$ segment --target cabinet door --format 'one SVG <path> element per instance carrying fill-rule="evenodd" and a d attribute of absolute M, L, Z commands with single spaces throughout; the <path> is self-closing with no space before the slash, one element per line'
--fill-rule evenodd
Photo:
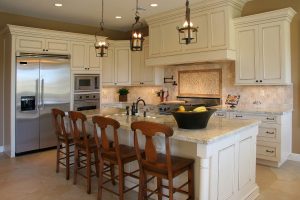
<path fill-rule="evenodd" d="M 126 48 L 128 47 L 124 48 L 115 48 L 115 82 L 119 85 L 130 85 L 131 83 L 131 53 L 130 48 Z"/>
<path fill-rule="evenodd" d="M 177 26 L 182 26 L 183 21 L 181 20 L 178 20 L 170 22 L 162 24 L 161 25 L 161 33 L 162 37 L 160 42 L 162 43 L 162 47 L 161 49 L 163 54 L 168 55 L 176 54 L 177 53 L 181 51 L 181 44 L 179 44 L 179 35 L 177 30 L 176 29 Z"/>
<path fill-rule="evenodd" d="M 207 50 L 209 47 L 209 25 L 208 27 L 209 21 L 209 17 L 208 13 L 203 13 L 200 15 L 198 15 L 194 17 L 192 15 L 192 21 L 194 25 L 194 27 L 198 27 L 197 37 L 197 41 L 196 43 L 192 43 L 188 45 L 183 45 L 183 48 L 188 51 L 193 50 Z"/>
<path fill-rule="evenodd" d="M 210 20 L 211 38 L 211 47 L 214 48 L 226 47 L 226 41 L 227 35 L 225 34 L 228 34 L 227 30 L 228 25 L 226 13 L 224 9 L 215 9 L 210 15 Z"/>
<path fill-rule="evenodd" d="M 132 60 L 131 61 L 132 65 L 131 69 L 132 73 L 131 71 L 132 78 L 131 76 L 132 84 L 135 85 L 140 85 L 142 81 L 141 79 L 142 71 L 141 69 L 142 65 L 141 54 L 143 54 L 143 50 L 142 52 L 138 51 L 134 52 L 132 52 L 131 55 Z"/>
<path fill-rule="evenodd" d="M 97 58 L 95 49 L 94 44 L 88 44 L 88 54 L 87 59 L 88 57 L 87 64 L 88 68 L 90 68 L 90 70 L 100 70 L 100 57 L 98 57 Z"/>
<path fill-rule="evenodd" d="M 141 66 L 143 70 L 142 69 L 142 73 L 141 75 L 143 84 L 154 84 L 154 67 L 152 66 L 146 66 L 145 62 L 146 58 L 147 60 L 149 56 L 149 46 L 145 46 L 144 49 L 144 51 L 141 59 L 142 61 Z"/>
<path fill-rule="evenodd" d="M 241 28 L 236 30 L 236 43 L 237 47 L 236 68 L 236 83 L 239 84 L 252 84 L 256 83 L 257 72 L 258 73 L 259 73 L 259 69 L 258 50 L 258 27 L 256 26 L 248 26 L 250 27 Z"/>
<path fill-rule="evenodd" d="M 68 46 L 70 46 L 68 41 L 60 40 L 50 39 L 46 39 L 45 41 L 46 45 L 45 46 L 46 50 L 50 51 L 48 52 L 61 53 L 69 53 L 70 47 Z"/>
<path fill-rule="evenodd" d="M 16 42 L 16 50 L 28 51 L 35 52 L 43 52 L 43 51 L 45 48 L 45 40 L 41 38 L 31 37 L 22 36 L 18 36 Z"/>
<path fill-rule="evenodd" d="M 86 44 L 84 43 L 72 43 L 72 53 L 71 57 L 72 63 L 72 68 L 78 70 L 83 70 L 89 68 L 86 65 L 86 55 L 87 57 Z"/>
<path fill-rule="evenodd" d="M 154 26 L 150 26 L 149 29 L 149 37 L 150 53 L 150 57 L 155 56 L 156 56 L 160 55 L 161 45 L 161 30 L 160 25 L 156 25 Z"/>
<path fill-rule="evenodd" d="M 102 81 L 103 85 L 114 85 L 115 81 L 114 80 L 115 75 L 114 58 L 114 49 L 110 48 L 108 50 L 108 55 L 107 57 L 103 57 L 102 64 Z"/>
<path fill-rule="evenodd" d="M 261 68 L 260 75 L 261 73 L 260 79 L 263 83 L 276 84 L 276 83 L 280 84 L 283 79 L 283 73 L 282 56 L 285 54 L 283 46 L 281 42 L 281 37 L 283 37 L 282 28 L 280 22 L 269 23 L 260 25 L 259 31 L 260 39 L 259 37 L 260 49 L 259 47 L 260 53 L 260 64 Z"/>

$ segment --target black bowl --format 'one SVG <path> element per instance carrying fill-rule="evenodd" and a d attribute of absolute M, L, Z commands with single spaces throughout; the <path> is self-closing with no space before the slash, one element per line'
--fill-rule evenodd
<path fill-rule="evenodd" d="M 193 112 L 195 111 L 190 112 L 186 111 L 184 112 L 180 112 L 176 111 L 172 112 L 173 115 L 176 121 L 179 128 L 186 129 L 202 129 L 207 127 L 207 124 L 211 116 L 217 109 L 213 109 L 207 108 L 207 111 L 203 112 Z"/>

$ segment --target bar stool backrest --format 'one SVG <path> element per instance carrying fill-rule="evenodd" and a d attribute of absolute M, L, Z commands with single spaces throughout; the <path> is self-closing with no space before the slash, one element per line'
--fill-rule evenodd
<path fill-rule="evenodd" d="M 52 117 L 53 125 L 55 128 L 55 133 L 57 137 L 58 138 L 63 137 L 61 138 L 67 139 L 68 133 L 66 132 L 65 123 L 65 112 L 59 109 L 54 108 L 50 111 L 52 111 Z"/>
<path fill-rule="evenodd" d="M 100 149 L 100 152 L 104 152 L 110 154 L 116 154 L 118 159 L 119 158 L 120 158 L 119 142 L 118 137 L 118 130 L 120 127 L 120 123 L 114 119 L 100 116 L 95 116 L 92 118 L 94 125 L 94 136 L 97 147 Z M 107 129 L 110 125 L 113 129 L 113 140 L 114 147 L 111 147 L 108 135 L 108 133 Z M 100 139 L 97 133 L 97 127 L 99 127 L 101 131 L 101 134 Z"/>
<path fill-rule="evenodd" d="M 74 111 L 70 111 L 68 112 L 71 123 L 70 122 L 71 133 L 73 137 L 74 141 L 75 144 L 84 145 L 87 147 L 89 143 L 88 139 L 88 135 L 86 130 L 85 123 L 87 120 L 87 119 L 85 115 L 79 112 Z M 79 123 L 80 127 L 79 129 L 78 125 Z"/>
<path fill-rule="evenodd" d="M 173 135 L 173 129 L 168 126 L 161 124 L 152 122 L 144 121 L 142 121 L 132 122 L 131 127 L 134 132 L 134 144 L 141 169 L 145 166 L 154 166 L 157 168 L 166 169 L 166 167 L 170 173 L 172 166 L 170 148 L 169 141 L 169 137 Z M 158 161 L 158 156 L 155 145 L 153 142 L 153 136 L 157 135 L 159 133 L 164 135 L 165 137 L 165 141 L 166 157 L 165 162 Z M 146 140 L 144 148 L 140 148 L 140 143 L 139 145 L 137 130 L 140 130 L 143 136 L 144 135 L 146 139 Z M 141 149 L 144 149 L 145 153 L 145 156 L 142 156 Z"/>

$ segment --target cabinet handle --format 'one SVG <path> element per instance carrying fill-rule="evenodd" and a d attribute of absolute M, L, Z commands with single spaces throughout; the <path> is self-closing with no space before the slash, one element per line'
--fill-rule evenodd
<path fill-rule="evenodd" d="M 217 116 L 219 116 L 223 117 L 225 115 L 223 114 L 219 114 L 218 112 Z"/>
<path fill-rule="evenodd" d="M 258 81 L 261 83 L 262 83 L 262 80 Z"/>
<path fill-rule="evenodd" d="M 114 85 L 117 85 L 117 83 L 114 83 Z"/>
<path fill-rule="evenodd" d="M 48 51 L 48 49 L 45 50 Z"/>
<path fill-rule="evenodd" d="M 272 134 L 271 135 L 275 134 L 275 132 L 271 132 L 267 131 L 264 133 L 268 134 Z"/>
<path fill-rule="evenodd" d="M 274 153 L 274 150 L 266 150 L 267 153 Z"/>
<path fill-rule="evenodd" d="M 258 80 L 255 81 L 258 83 Z"/>
<path fill-rule="evenodd" d="M 238 118 L 242 118 L 244 116 L 241 115 L 237 115 L 234 117 Z"/>
<path fill-rule="evenodd" d="M 275 120 L 274 116 L 273 118 L 271 118 L 267 117 L 266 120 Z"/>

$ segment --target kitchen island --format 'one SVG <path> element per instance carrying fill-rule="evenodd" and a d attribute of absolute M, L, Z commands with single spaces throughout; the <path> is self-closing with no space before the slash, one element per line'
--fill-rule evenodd
<path fill-rule="evenodd" d="M 90 118 L 94 115 L 101 115 L 113 118 L 120 122 L 121 126 L 119 136 L 121 143 L 133 146 L 133 135 L 131 131 L 130 126 L 133 121 L 142 120 L 162 123 L 170 126 L 174 129 L 174 134 L 171 138 L 171 150 L 172 154 L 195 159 L 195 195 L 196 199 L 205 200 L 218 200 L 229 199 L 233 200 L 254 199 L 258 196 L 259 192 L 255 181 L 256 163 L 256 137 L 258 133 L 258 126 L 259 122 L 254 120 L 245 120 L 241 121 L 216 118 L 212 117 L 209 122 L 207 128 L 196 130 L 187 130 L 178 128 L 173 116 L 159 115 L 151 115 L 147 117 L 137 116 L 127 116 L 121 109 L 105 109 L 96 111 L 87 111 L 83 112 Z M 158 136 L 155 139 L 157 151 L 165 152 L 163 137 Z M 174 180 L 174 186 L 179 185 L 188 177 L 185 173 Z M 127 170 L 133 170 L 137 167 L 137 163 L 127 166 Z M 175 199 L 186 199 L 185 196 L 175 193 Z M 130 186 L 133 180 L 127 179 L 126 185 Z M 148 184 L 154 187 L 154 181 Z"/>

